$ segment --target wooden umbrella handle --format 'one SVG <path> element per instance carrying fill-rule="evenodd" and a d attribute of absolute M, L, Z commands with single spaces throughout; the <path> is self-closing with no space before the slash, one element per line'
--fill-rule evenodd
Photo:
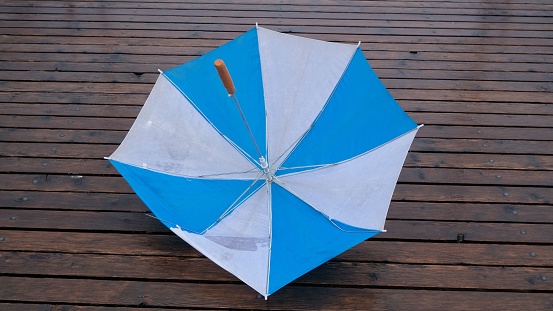
<path fill-rule="evenodd" d="M 234 95 L 236 91 L 233 81 L 227 68 L 225 64 L 222 59 L 217 59 L 214 63 L 214 65 L 218 73 L 221 80 L 229 95 Z"/>

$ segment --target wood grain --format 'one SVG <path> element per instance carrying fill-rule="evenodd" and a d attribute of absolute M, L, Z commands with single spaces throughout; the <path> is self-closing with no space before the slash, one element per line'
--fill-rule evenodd
<path fill-rule="evenodd" d="M 553 215 L 553 104 L 553 4 L 543 0 L 495 1 L 466 0 L 312 1 L 199 0 L 185 3 L 173 0 L 63 1 L 6 0 L 0 3 L 0 255 L 0 309 L 8 311 L 259 310 L 553 310 Z M 387 231 L 363 242 L 291 283 L 265 301 L 246 285 L 216 265 L 171 232 L 155 218 L 106 159 L 122 142 L 158 77 L 158 69 L 167 70 L 206 53 L 254 27 L 255 23 L 270 29 L 321 40 L 357 44 L 389 92 L 417 123 L 424 123 L 407 156 L 388 212 Z"/>

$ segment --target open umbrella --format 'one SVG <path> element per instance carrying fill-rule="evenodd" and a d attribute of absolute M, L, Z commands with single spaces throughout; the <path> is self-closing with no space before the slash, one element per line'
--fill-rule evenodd
<path fill-rule="evenodd" d="M 236 39 L 192 61 L 161 73 L 137 119 L 119 148 L 108 158 L 158 219 L 184 240 L 213 261 L 239 278 L 265 297 L 307 272 L 355 245 L 383 231 L 388 207 L 406 155 L 419 127 L 398 105 L 371 69 L 358 45 L 332 43 L 284 34 L 256 26 Z"/>

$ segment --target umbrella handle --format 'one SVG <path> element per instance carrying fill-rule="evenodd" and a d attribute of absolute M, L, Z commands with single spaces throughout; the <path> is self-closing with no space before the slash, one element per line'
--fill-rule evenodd
<path fill-rule="evenodd" d="M 222 59 L 217 59 L 214 63 L 214 65 L 218 73 L 221 80 L 229 95 L 234 95 L 236 91 L 233 81 L 227 68 L 225 64 Z"/>

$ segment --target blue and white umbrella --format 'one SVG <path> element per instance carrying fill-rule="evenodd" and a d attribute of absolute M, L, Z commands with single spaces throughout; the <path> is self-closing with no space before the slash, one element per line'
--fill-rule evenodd
<path fill-rule="evenodd" d="M 255 28 L 203 56 L 161 74 L 135 122 L 119 148 L 108 158 L 159 220 L 185 241 L 266 297 L 300 276 L 357 244 L 383 231 L 389 204 L 406 155 L 419 127 L 399 106 L 373 72 L 358 45 L 332 43 L 284 34 L 259 27 Z M 213 63 L 222 58 L 233 78 L 229 81 L 220 60 L 217 65 L 229 91 L 224 88 Z"/>

